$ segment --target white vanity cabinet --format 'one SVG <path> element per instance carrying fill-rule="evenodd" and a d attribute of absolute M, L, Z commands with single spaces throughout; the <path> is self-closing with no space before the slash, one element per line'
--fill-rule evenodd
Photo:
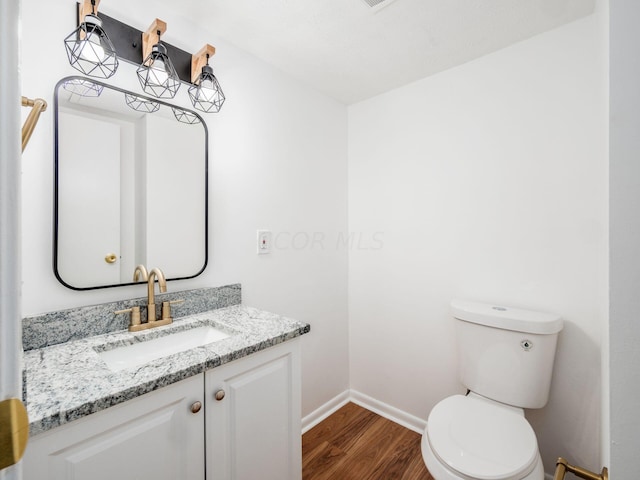
<path fill-rule="evenodd" d="M 302 472 L 301 457 L 300 366 L 298 340 L 293 340 L 232 362 L 223 368 L 213 369 L 205 373 L 206 451 L 207 480 L 300 480 Z"/>
<path fill-rule="evenodd" d="M 38 435 L 30 439 L 23 461 L 23 479 L 28 480 L 151 480 L 204 479 L 204 407 L 197 411 L 197 402 L 203 402 L 203 375 L 200 374 Z"/>
<path fill-rule="evenodd" d="M 299 339 L 294 339 L 234 361 L 70 423 L 31 438 L 23 462 L 24 480 L 35 480 L 299 480 L 301 476 L 301 439 Z"/>

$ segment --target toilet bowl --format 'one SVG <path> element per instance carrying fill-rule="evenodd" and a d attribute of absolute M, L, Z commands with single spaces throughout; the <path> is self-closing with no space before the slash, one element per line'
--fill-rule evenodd
<path fill-rule="evenodd" d="M 454 300 L 451 305 L 455 322 L 459 378 L 468 391 L 468 395 L 453 395 L 439 402 L 430 413 L 421 443 L 422 454 L 427 468 L 435 480 L 544 480 L 544 471 L 534 431 L 524 416 L 524 408 L 543 408 L 548 399 L 558 334 L 562 328 L 562 320 L 556 315 L 471 302 Z"/>
<path fill-rule="evenodd" d="M 436 480 L 544 480 L 544 471 L 537 444 L 535 433 L 525 418 L 522 409 L 501 404 L 472 393 L 468 396 L 456 395 L 447 398 L 437 404 L 431 412 L 421 442 L 422 454 L 427 468 Z"/>

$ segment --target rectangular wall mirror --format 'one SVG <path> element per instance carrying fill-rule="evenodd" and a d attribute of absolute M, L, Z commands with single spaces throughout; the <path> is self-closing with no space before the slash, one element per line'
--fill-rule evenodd
<path fill-rule="evenodd" d="M 71 289 L 84 290 L 133 284 L 134 267 L 139 264 L 162 269 L 168 280 L 192 278 L 202 273 L 207 264 L 208 202 L 208 130 L 202 118 L 195 112 L 82 77 L 67 77 L 57 83 L 55 93 L 54 273 L 60 282 Z"/>

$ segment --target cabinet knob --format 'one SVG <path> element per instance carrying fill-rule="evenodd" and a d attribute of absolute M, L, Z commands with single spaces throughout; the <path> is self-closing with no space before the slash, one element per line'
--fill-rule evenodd
<path fill-rule="evenodd" d="M 191 411 L 193 414 L 197 414 L 201 409 L 202 407 L 202 403 L 198 401 L 195 401 L 191 406 Z"/>
<path fill-rule="evenodd" d="M 218 401 L 220 401 L 224 399 L 225 395 L 225 391 L 221 389 L 222 390 L 218 390 L 215 394 L 215 399 Z"/>

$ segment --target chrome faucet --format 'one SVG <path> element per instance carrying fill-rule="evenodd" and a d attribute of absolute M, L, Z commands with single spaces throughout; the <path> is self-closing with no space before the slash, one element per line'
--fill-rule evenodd
<path fill-rule="evenodd" d="M 153 268 L 148 275 L 148 287 L 147 322 L 151 323 L 156 321 L 155 296 L 155 280 L 157 277 L 160 293 L 165 293 L 167 290 L 165 277 L 162 271 L 158 268 Z"/>

